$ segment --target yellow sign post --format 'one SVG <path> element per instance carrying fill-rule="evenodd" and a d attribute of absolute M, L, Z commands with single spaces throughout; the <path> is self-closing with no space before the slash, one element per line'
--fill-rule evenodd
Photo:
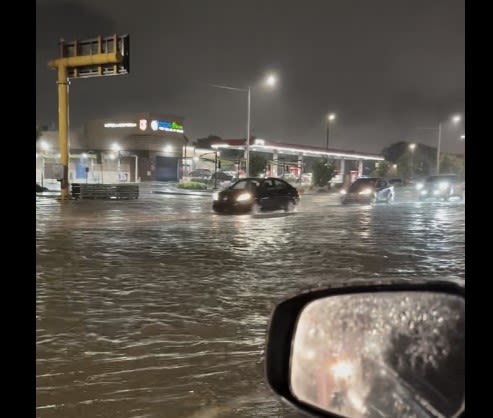
<path fill-rule="evenodd" d="M 68 94 L 69 78 L 82 78 L 129 74 L 129 35 L 118 36 L 114 35 L 109 37 L 100 37 L 82 41 L 60 42 L 60 58 L 47 62 L 50 68 L 57 69 L 59 133 L 60 162 L 63 167 L 61 182 L 61 191 L 60 200 L 65 201 L 69 199 L 69 186 L 68 175 L 70 146 L 69 148 L 68 103 Z"/>

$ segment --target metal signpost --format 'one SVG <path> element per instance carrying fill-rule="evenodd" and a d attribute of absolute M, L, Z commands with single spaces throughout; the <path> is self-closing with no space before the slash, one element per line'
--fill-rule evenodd
<path fill-rule="evenodd" d="M 129 74 L 129 35 L 119 36 L 115 35 L 106 37 L 101 37 L 80 41 L 60 41 L 59 58 L 48 62 L 49 67 L 57 70 L 59 129 L 60 162 L 63 168 L 60 179 L 61 183 L 61 191 L 60 200 L 69 200 L 69 185 L 68 178 L 69 156 L 68 125 L 68 93 L 69 79 L 76 78 L 83 78 Z"/>

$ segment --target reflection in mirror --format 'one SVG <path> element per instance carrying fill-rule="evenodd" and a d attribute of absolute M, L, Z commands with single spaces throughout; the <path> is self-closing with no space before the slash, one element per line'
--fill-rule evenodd
<path fill-rule="evenodd" d="M 290 381 L 292 394 L 301 401 L 326 411 L 353 418 L 410 417 L 454 417 L 464 409 L 464 369 L 465 303 L 463 298 L 453 295 L 441 293 L 406 291 L 350 294 L 326 297 L 309 303 L 300 314 L 294 335 L 291 358 Z"/>

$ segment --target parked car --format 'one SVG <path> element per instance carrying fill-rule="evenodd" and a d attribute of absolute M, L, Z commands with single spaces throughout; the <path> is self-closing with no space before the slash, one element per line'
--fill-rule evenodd
<path fill-rule="evenodd" d="M 441 175 L 435 175 L 427 177 L 425 181 L 417 183 L 416 187 L 419 193 L 420 200 L 430 199 L 441 199 L 448 200 L 453 197 L 465 198 L 465 182 L 456 175 L 454 174 L 445 174 Z"/>
<path fill-rule="evenodd" d="M 359 178 L 351 184 L 347 190 L 341 190 L 342 197 L 341 198 L 341 203 L 345 204 L 352 203 L 358 203 L 369 204 L 381 202 L 389 203 L 393 201 L 395 196 L 394 187 L 388 180 L 378 177 L 368 177 L 366 178 Z"/>
<path fill-rule="evenodd" d="M 212 174 L 209 180 L 209 185 L 213 187 L 218 187 L 222 188 L 226 187 L 230 185 L 235 181 L 236 181 L 236 177 L 232 174 L 224 171 L 219 171 L 217 172 Z"/>
<path fill-rule="evenodd" d="M 197 169 L 192 171 L 187 175 L 193 180 L 196 179 L 202 180 L 211 178 L 212 172 L 212 171 L 208 169 Z"/>
<path fill-rule="evenodd" d="M 257 212 L 271 210 L 277 210 L 292 211 L 299 202 L 300 197 L 297 189 L 282 179 L 269 177 L 267 178 L 248 178 L 240 179 L 224 190 L 214 193 L 213 198 L 213 210 L 216 212 Z"/>

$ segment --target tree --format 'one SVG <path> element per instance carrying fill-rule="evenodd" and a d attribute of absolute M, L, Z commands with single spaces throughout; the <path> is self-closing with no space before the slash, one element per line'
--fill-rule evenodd
<path fill-rule="evenodd" d="M 379 177 L 386 177 L 388 174 L 391 168 L 391 163 L 388 161 L 379 161 L 377 164 L 376 168 L 373 173 L 374 176 Z"/>
<path fill-rule="evenodd" d="M 382 155 L 384 156 L 385 160 L 390 162 L 394 164 L 398 163 L 399 158 L 409 149 L 409 143 L 407 142 L 401 141 L 384 148 L 382 151 Z"/>
<path fill-rule="evenodd" d="M 250 155 L 250 175 L 254 177 L 264 173 L 266 169 L 268 161 L 268 160 L 265 156 L 255 153 L 251 152 Z"/>
<path fill-rule="evenodd" d="M 330 180 L 334 177 L 335 171 L 335 166 L 333 162 L 327 160 L 329 159 L 325 157 L 323 157 L 316 161 L 313 165 L 313 171 L 312 182 L 314 186 L 323 187 L 327 186 Z"/>
<path fill-rule="evenodd" d="M 456 174 L 460 175 L 463 174 L 463 164 L 459 159 L 452 155 L 442 154 L 440 164 L 440 173 L 449 174 Z"/>
<path fill-rule="evenodd" d="M 411 157 L 411 153 L 409 147 L 410 143 L 402 141 L 393 144 L 383 149 L 382 153 L 386 160 L 393 164 L 397 164 L 397 169 L 400 175 L 404 177 L 410 177 L 412 173 L 415 176 L 426 176 L 431 174 L 434 172 L 436 164 L 436 149 L 437 148 L 422 144 L 416 144 L 413 156 Z M 411 158 L 412 160 L 413 170 L 411 170 Z"/>

